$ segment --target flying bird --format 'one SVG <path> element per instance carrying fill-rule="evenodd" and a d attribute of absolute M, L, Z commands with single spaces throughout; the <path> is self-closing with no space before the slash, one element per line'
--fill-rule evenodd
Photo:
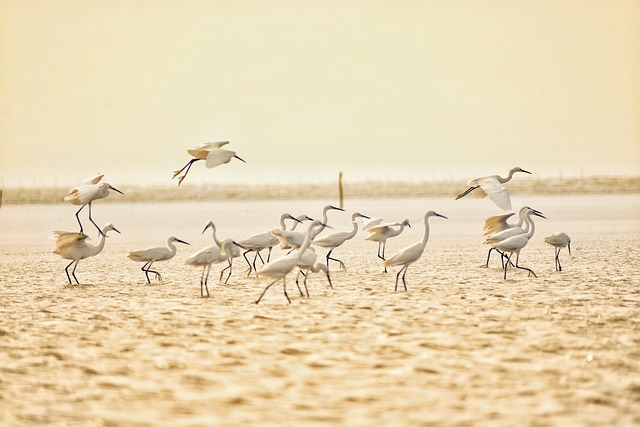
<path fill-rule="evenodd" d="M 570 246 L 571 240 L 569 236 L 565 233 L 561 232 L 557 232 L 548 236 L 544 239 L 546 243 L 554 247 L 555 249 L 555 265 L 556 271 L 562 271 L 562 268 L 559 259 L 560 250 L 565 247 L 568 247 L 569 255 L 571 255 L 571 250 Z"/>
<path fill-rule="evenodd" d="M 498 175 L 494 175 L 477 178 L 466 182 L 469 187 L 466 191 L 458 195 L 456 201 L 470 193 L 475 197 L 479 198 L 483 198 L 487 196 L 500 208 L 506 211 L 511 211 L 511 202 L 509 194 L 503 184 L 511 180 L 513 176 L 516 172 L 531 173 L 519 167 L 514 167 L 509 172 L 508 176 L 505 179 Z"/>
<path fill-rule="evenodd" d="M 85 206 L 89 206 L 89 219 L 98 230 L 99 234 L 103 232 L 100 228 L 93 220 L 91 214 L 92 201 L 103 198 L 106 198 L 109 194 L 109 190 L 113 190 L 123 195 L 121 191 L 113 187 L 107 183 L 99 183 L 104 176 L 103 174 L 93 176 L 89 177 L 80 180 L 76 187 L 74 187 L 64 199 L 68 203 L 81 206 L 75 215 L 80 226 L 80 233 L 83 233 L 83 227 L 79 217 L 79 214 Z"/>
<path fill-rule="evenodd" d="M 75 279 L 76 283 L 79 284 L 75 271 L 80 260 L 97 255 L 103 250 L 105 243 L 107 232 L 112 230 L 120 234 L 120 232 L 111 224 L 107 223 L 101 231 L 100 242 L 96 245 L 91 245 L 86 243 L 87 235 L 81 232 L 80 233 L 59 231 L 54 231 L 54 237 L 56 241 L 56 247 L 52 252 L 59 255 L 64 259 L 71 260 L 65 269 L 70 285 L 72 283 L 71 276 Z M 68 269 L 72 264 L 75 264 L 70 277 Z"/>
<path fill-rule="evenodd" d="M 228 163 L 233 157 L 245 163 L 247 162 L 235 154 L 237 152 L 221 148 L 229 143 L 229 141 L 221 141 L 219 142 L 210 142 L 201 144 L 194 149 L 186 150 L 193 158 L 181 169 L 174 172 L 172 179 L 179 175 L 184 171 L 184 174 L 179 178 L 178 185 L 179 187 L 187 175 L 193 163 L 200 160 L 206 160 L 205 164 L 207 168 L 214 168 L 222 164 Z"/>

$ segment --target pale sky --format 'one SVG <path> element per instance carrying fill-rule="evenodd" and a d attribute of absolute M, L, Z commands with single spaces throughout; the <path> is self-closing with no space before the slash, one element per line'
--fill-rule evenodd
<path fill-rule="evenodd" d="M 171 173 L 190 159 L 185 150 L 203 142 L 225 140 L 248 164 L 235 161 L 212 170 L 196 163 L 185 183 L 315 182 L 335 179 L 341 169 L 348 180 L 468 179 L 521 166 L 539 176 L 612 175 L 640 175 L 640 1 L 552 0 L 280 1 L 0 0 L 0 185 L 68 185 L 89 174 L 104 173 L 110 183 L 170 184 Z"/>

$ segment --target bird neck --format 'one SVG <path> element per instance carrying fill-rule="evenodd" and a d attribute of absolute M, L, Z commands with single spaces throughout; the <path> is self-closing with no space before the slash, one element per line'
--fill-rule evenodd
<path fill-rule="evenodd" d="M 349 240 L 350 239 L 352 238 L 357 234 L 358 228 L 358 224 L 356 221 L 352 221 L 353 225 L 352 231 L 347 235 Z"/>
<path fill-rule="evenodd" d="M 222 241 L 219 240 L 217 236 L 216 229 L 215 227 L 212 227 L 212 231 L 213 239 L 216 245 L 217 245 L 220 249 L 222 245 Z"/>
<path fill-rule="evenodd" d="M 286 225 L 285 220 L 289 218 L 285 215 L 286 216 L 282 216 L 280 220 L 280 227 L 282 230 L 286 230 Z M 293 221 L 296 223 L 297 223 L 297 221 Z"/>
<path fill-rule="evenodd" d="M 422 246 L 425 247 L 427 243 L 429 236 L 429 227 L 428 218 L 430 217 L 425 217 L 424 222 L 425 229 L 422 241 Z"/>
<path fill-rule="evenodd" d="M 106 240 L 106 233 L 102 232 L 101 235 L 100 240 L 97 245 L 86 245 L 91 248 L 91 252 L 90 256 L 93 256 L 98 254 L 103 250 Z"/>
<path fill-rule="evenodd" d="M 530 239 L 533 235 L 535 231 L 535 225 L 530 212 L 527 216 L 527 224 L 528 230 L 526 231 L 525 232 L 528 239 Z"/>
<path fill-rule="evenodd" d="M 512 179 L 513 176 L 517 169 L 511 169 L 509 172 L 507 177 L 505 178 L 498 176 L 498 181 L 501 183 L 505 183 Z"/>

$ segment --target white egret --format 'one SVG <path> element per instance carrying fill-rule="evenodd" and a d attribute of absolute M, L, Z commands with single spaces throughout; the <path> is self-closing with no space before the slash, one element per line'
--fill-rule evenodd
<path fill-rule="evenodd" d="M 149 272 L 154 273 L 159 281 L 162 281 L 161 275 L 156 271 L 150 269 L 153 263 L 160 261 L 164 261 L 169 260 L 175 256 L 177 249 L 173 242 L 176 242 L 188 245 L 190 244 L 173 236 L 168 238 L 167 243 L 168 248 L 163 246 L 159 247 L 155 247 L 139 250 L 129 251 L 128 258 L 137 262 L 143 262 L 145 263 L 141 269 L 145 273 L 148 283 L 151 283 L 149 277 Z"/>
<path fill-rule="evenodd" d="M 286 231 L 276 229 L 272 231 L 273 235 L 281 242 L 281 248 L 286 249 L 290 248 L 294 249 L 299 248 L 304 240 L 305 233 L 294 231 Z M 323 209 L 323 218 L 321 224 L 327 224 L 328 218 L 328 211 L 333 210 L 344 211 L 344 209 L 330 205 L 326 205 Z M 317 227 L 312 231 L 311 240 L 312 240 L 325 228 L 322 225 Z"/>
<path fill-rule="evenodd" d="M 193 158 L 181 169 L 174 172 L 172 180 L 186 169 L 183 175 L 179 178 L 178 185 L 179 186 L 187 175 L 193 163 L 200 160 L 206 160 L 205 164 L 207 168 L 213 168 L 223 164 L 229 163 L 232 158 L 236 158 L 242 162 L 247 163 L 243 159 L 236 155 L 236 151 L 227 150 L 220 147 L 229 144 L 229 141 L 222 141 L 218 142 L 212 142 L 200 144 L 199 146 L 194 149 L 186 150 Z"/>
<path fill-rule="evenodd" d="M 528 231 L 528 224 L 525 224 L 524 230 L 522 227 L 525 221 L 525 212 L 531 208 L 527 206 L 522 206 L 518 212 L 518 221 L 515 223 L 509 223 L 507 220 L 514 215 L 514 213 L 510 213 L 502 215 L 492 216 L 485 219 L 485 223 L 483 229 L 483 233 L 486 237 L 487 241 L 485 243 L 490 244 L 518 234 L 525 233 Z M 491 247 L 488 252 L 486 264 L 482 267 L 488 268 L 491 253 L 495 248 Z M 504 256 L 501 252 L 502 258 L 504 257 Z M 504 266 L 504 260 L 502 259 Z"/>
<path fill-rule="evenodd" d="M 352 230 L 350 231 L 337 232 L 324 236 L 313 241 L 314 245 L 329 249 L 326 255 L 326 264 L 329 269 L 329 261 L 332 260 L 338 262 L 341 268 L 345 268 L 344 264 L 341 260 L 331 257 L 333 250 L 340 246 L 355 236 L 358 230 L 358 223 L 355 218 L 361 218 L 370 219 L 369 217 L 358 212 L 354 212 L 351 217 L 352 226 Z"/>
<path fill-rule="evenodd" d="M 559 259 L 560 250 L 565 247 L 568 247 L 569 255 L 571 255 L 571 251 L 570 247 L 571 239 L 566 233 L 562 232 L 556 232 L 544 238 L 545 242 L 555 248 L 555 267 L 556 271 L 562 271 L 562 268 Z"/>
<path fill-rule="evenodd" d="M 547 219 L 541 213 L 533 209 L 530 209 L 525 212 L 525 222 L 529 225 L 529 229 L 526 233 L 522 233 L 514 236 L 509 237 L 503 240 L 493 243 L 493 247 L 507 254 L 508 252 L 507 261 L 504 265 L 504 279 L 506 279 L 507 270 L 510 264 L 512 265 L 511 258 L 514 252 L 517 255 L 516 260 L 515 267 L 521 269 L 529 271 L 529 277 L 532 273 L 536 278 L 537 276 L 533 270 L 525 267 L 519 266 L 519 258 L 520 252 L 527 244 L 535 232 L 535 225 L 533 221 L 532 215 Z"/>
<path fill-rule="evenodd" d="M 377 255 L 381 260 L 385 261 L 385 252 L 387 239 L 401 234 L 405 227 L 411 227 L 409 220 L 405 219 L 402 223 L 388 223 L 371 226 L 367 229 L 364 229 L 370 234 L 364 239 L 366 240 L 379 242 Z M 387 272 L 386 266 L 383 272 Z M 395 230 L 394 226 L 400 227 Z"/>
<path fill-rule="evenodd" d="M 272 234 L 271 230 L 269 230 L 264 232 L 252 235 L 246 239 L 236 242 L 246 251 L 242 254 L 249 266 L 247 277 L 248 277 L 252 270 L 256 271 L 256 261 L 259 256 L 264 266 L 265 262 L 259 252 L 264 249 L 268 248 L 267 262 L 269 262 L 271 253 L 274 246 L 278 244 L 279 240 Z M 293 220 L 296 224 L 302 221 L 294 217 L 288 213 L 283 213 L 280 218 L 280 224 L 281 230 L 286 230 L 285 220 L 289 219 Z M 254 257 L 253 264 L 250 263 L 246 255 L 252 251 L 256 253 Z M 309 218 L 304 214 L 305 219 Z"/>
<path fill-rule="evenodd" d="M 83 227 L 79 217 L 79 214 L 85 206 L 89 206 L 89 219 L 98 230 L 99 233 L 102 233 L 101 229 L 93 220 L 91 215 L 92 201 L 95 200 L 107 197 L 110 189 L 119 193 L 123 194 L 121 191 L 106 183 L 99 184 L 104 175 L 99 173 L 99 175 L 88 177 L 80 180 L 77 186 L 72 189 L 68 196 L 64 197 L 64 201 L 74 205 L 78 205 L 81 206 L 75 215 L 80 226 L 80 233 L 83 233 Z"/>
<path fill-rule="evenodd" d="M 226 270 L 230 270 L 229 271 L 225 284 L 227 283 L 230 277 L 232 272 L 232 268 L 233 258 L 240 256 L 240 251 L 239 246 L 235 244 L 230 244 L 225 253 L 227 256 L 228 266 L 223 269 L 220 274 L 219 280 L 221 280 L 223 275 Z M 209 228 L 211 228 L 213 232 L 213 239 L 217 246 L 221 249 L 224 242 L 219 240 L 216 234 L 216 227 L 213 221 L 209 221 L 203 230 L 202 234 Z M 225 240 L 230 240 L 233 242 L 230 238 Z"/>
<path fill-rule="evenodd" d="M 209 297 L 208 280 L 209 275 L 212 264 L 220 263 L 228 260 L 228 255 L 225 251 L 233 243 L 229 238 L 223 242 L 222 247 L 214 246 L 206 247 L 189 256 L 185 261 L 186 264 L 195 267 L 203 267 L 200 283 L 201 297 L 205 296 L 204 291 L 206 288 L 206 296 Z"/>
<path fill-rule="evenodd" d="M 310 245 L 311 241 L 311 235 L 319 228 L 323 228 L 327 225 L 315 220 L 311 222 L 305 233 L 305 238 L 298 250 L 270 262 L 263 266 L 258 272 L 258 276 L 266 276 L 275 279 L 268 285 L 267 285 L 262 293 L 255 303 L 258 305 L 261 300 L 269 288 L 282 279 L 284 294 L 288 302 L 292 303 L 286 292 L 286 276 L 296 267 L 300 257 Z"/>
<path fill-rule="evenodd" d="M 307 297 L 309 297 L 309 294 L 307 286 L 307 278 L 310 272 L 316 273 L 320 271 L 324 272 L 327 278 L 330 287 L 333 289 L 329 270 L 327 265 L 317 260 L 317 255 L 313 247 L 309 246 L 300 257 L 297 264 L 299 271 L 296 277 L 296 284 L 302 295 L 299 285 L 299 275 L 302 274 L 304 278 L 303 284 L 305 288 Z"/>
<path fill-rule="evenodd" d="M 383 219 L 381 218 L 372 218 L 368 219 L 359 219 L 358 222 L 362 225 L 362 229 L 363 231 L 367 231 L 371 228 L 377 226 L 382 223 Z"/>
<path fill-rule="evenodd" d="M 422 240 L 404 248 L 383 262 L 385 267 L 397 265 L 402 265 L 403 267 L 397 272 L 395 290 L 397 292 L 399 276 L 403 272 L 402 279 L 405 291 L 407 290 L 405 278 L 406 273 L 409 266 L 420 258 L 427 244 L 429 236 L 429 225 L 428 221 L 430 217 L 435 216 L 447 219 L 447 217 L 432 211 L 428 211 L 424 217 L 424 226 L 425 228 Z"/>
<path fill-rule="evenodd" d="M 507 211 L 511 211 L 511 202 L 508 191 L 503 185 L 505 183 L 511 180 L 515 172 L 523 172 L 531 175 L 531 173 L 519 167 L 514 167 L 509 172 L 508 176 L 505 179 L 498 175 L 485 176 L 468 181 L 469 188 L 464 192 L 460 194 L 456 197 L 456 200 L 461 198 L 470 193 L 475 197 L 479 198 L 483 198 L 487 196 L 500 208 Z"/>
<path fill-rule="evenodd" d="M 120 234 L 120 233 L 112 224 L 107 223 L 101 231 L 99 244 L 95 245 L 90 245 L 86 243 L 87 235 L 81 232 L 80 233 L 59 231 L 54 231 L 54 236 L 56 240 L 56 247 L 52 252 L 59 255 L 64 259 L 72 260 L 65 269 L 70 285 L 72 282 L 68 270 L 71 265 L 76 263 L 72 271 L 72 275 L 78 285 L 80 283 L 75 275 L 75 271 L 80 260 L 99 254 L 103 250 L 108 231 L 112 230 Z"/>

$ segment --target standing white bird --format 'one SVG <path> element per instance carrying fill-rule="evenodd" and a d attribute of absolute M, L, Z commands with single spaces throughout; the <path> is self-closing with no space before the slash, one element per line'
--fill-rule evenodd
<path fill-rule="evenodd" d="M 281 248 L 286 249 L 290 248 L 294 249 L 299 248 L 304 240 L 305 233 L 294 231 L 293 230 L 289 231 L 276 229 L 272 231 L 273 235 L 281 242 Z M 328 211 L 333 210 L 344 211 L 344 209 L 330 205 L 326 205 L 323 209 L 323 218 L 321 224 L 326 224 L 328 220 Z M 311 235 L 311 241 L 325 228 L 321 225 L 319 227 L 315 227 Z"/>
<path fill-rule="evenodd" d="M 154 273 L 159 281 L 162 281 L 161 275 L 156 271 L 150 269 L 153 263 L 160 261 L 164 261 L 169 260 L 175 256 L 177 249 L 173 242 L 176 242 L 188 245 L 190 244 L 173 236 L 168 238 L 167 243 L 168 248 L 163 246 L 159 247 L 155 247 L 139 250 L 129 251 L 128 258 L 137 262 L 143 262 L 145 263 L 141 269 L 145 273 L 148 283 L 151 283 L 149 277 L 149 272 Z"/>
<path fill-rule="evenodd" d="M 311 223 L 305 233 L 305 238 L 298 250 L 268 263 L 259 270 L 258 271 L 258 276 L 266 276 L 275 279 L 268 285 L 267 285 L 262 293 L 255 303 L 258 304 L 261 300 L 269 288 L 282 279 L 284 294 L 288 302 L 292 303 L 286 291 L 286 275 L 290 273 L 297 265 L 299 259 L 309 246 L 310 246 L 312 233 L 319 228 L 323 228 L 327 225 L 315 220 L 311 222 Z"/>
<path fill-rule="evenodd" d="M 89 219 L 98 230 L 99 234 L 102 233 L 101 229 L 93 220 L 91 214 L 92 201 L 95 200 L 107 197 L 110 189 L 122 194 L 122 192 L 107 183 L 100 184 L 101 179 L 105 176 L 102 174 L 99 175 L 88 177 L 81 180 L 76 187 L 71 190 L 68 196 L 64 197 L 64 201 L 74 205 L 78 205 L 81 206 L 75 215 L 80 226 L 80 233 L 83 233 L 83 227 L 79 217 L 79 214 L 85 206 L 89 206 Z"/>
<path fill-rule="evenodd" d="M 548 236 L 544 239 L 546 243 L 554 247 L 555 249 L 555 267 L 556 271 L 562 271 L 562 268 L 559 259 L 560 250 L 565 247 L 568 247 L 569 255 L 571 255 L 571 250 L 570 246 L 571 240 L 567 234 L 563 232 L 557 232 Z"/>
<path fill-rule="evenodd" d="M 405 219 L 402 223 L 388 223 L 371 226 L 365 230 L 370 233 L 364 240 L 375 241 L 379 243 L 377 257 L 384 261 L 385 257 L 386 242 L 389 238 L 397 236 L 401 234 L 405 227 L 411 227 L 409 220 Z M 398 229 L 394 229 L 395 225 L 399 227 Z M 387 271 L 386 266 L 384 270 L 385 274 Z"/>
<path fill-rule="evenodd" d="M 246 163 L 243 159 L 236 155 L 235 151 L 228 150 L 220 148 L 230 143 L 228 141 L 222 141 L 218 142 L 211 142 L 201 144 L 194 149 L 187 150 L 187 153 L 194 157 L 181 169 L 174 172 L 172 180 L 186 169 L 183 175 L 179 178 L 178 185 L 179 186 L 187 175 L 193 163 L 200 160 L 206 160 L 205 164 L 207 168 L 214 168 L 222 164 L 226 164 L 234 157 L 243 162 Z"/>
<path fill-rule="evenodd" d="M 509 194 L 506 188 L 501 184 L 503 184 L 511 180 L 515 172 L 523 172 L 528 174 L 532 173 L 518 167 L 514 167 L 509 172 L 508 176 L 505 179 L 498 175 L 485 176 L 468 181 L 469 188 L 464 192 L 460 194 L 456 197 L 456 200 L 461 198 L 470 193 L 475 197 L 479 198 L 483 198 L 487 196 L 500 208 L 506 211 L 511 211 L 511 202 Z"/>
<path fill-rule="evenodd" d="M 222 248 L 215 246 L 206 247 L 189 256 L 185 261 L 186 264 L 195 267 L 203 267 L 200 283 L 201 296 L 204 297 L 204 291 L 206 288 L 206 296 L 209 297 L 208 280 L 209 275 L 212 264 L 222 263 L 220 262 L 228 261 L 229 255 L 225 252 L 233 243 L 230 238 L 222 242 Z"/>
<path fill-rule="evenodd" d="M 529 272 L 529 277 L 532 273 L 536 278 L 537 276 L 533 270 L 525 267 L 519 266 L 519 258 L 520 252 L 528 243 L 535 232 L 535 225 L 531 216 L 534 215 L 546 219 L 541 213 L 533 209 L 528 209 L 525 214 L 525 220 L 529 227 L 528 231 L 499 241 L 492 244 L 496 249 L 509 254 L 507 257 L 507 261 L 504 265 L 504 279 L 506 279 L 507 270 L 512 263 L 511 258 L 514 252 L 517 255 L 515 267 Z"/>
<path fill-rule="evenodd" d="M 329 261 L 332 260 L 338 262 L 341 268 L 345 268 L 344 264 L 341 260 L 331 257 L 333 250 L 340 246 L 355 236 L 358 230 L 358 223 L 355 218 L 362 218 L 369 219 L 369 217 L 358 212 L 354 212 L 351 217 L 352 226 L 352 230 L 350 231 L 337 232 L 324 236 L 313 241 L 314 245 L 329 249 L 326 255 L 326 264 L 329 269 Z"/>
<path fill-rule="evenodd" d="M 59 231 L 54 231 L 54 236 L 56 240 L 56 247 L 52 252 L 59 255 L 64 259 L 72 260 L 65 269 L 70 285 L 72 282 L 68 270 L 71 265 L 76 263 L 72 271 L 72 275 L 78 285 L 80 283 L 75 275 L 75 271 L 80 260 L 99 254 L 104 248 L 107 232 L 112 230 L 120 234 L 120 232 L 111 224 L 107 223 L 101 231 L 100 242 L 96 245 L 90 245 L 86 243 L 87 235 L 81 232 L 79 233 Z"/>
<path fill-rule="evenodd" d="M 230 277 L 232 272 L 232 268 L 233 258 L 239 257 L 241 253 L 238 245 L 234 243 L 232 239 L 227 239 L 226 238 L 224 242 L 219 240 L 216 235 L 216 227 L 213 221 L 209 221 L 203 230 L 203 234 L 208 228 L 212 228 L 213 234 L 213 239 L 216 244 L 221 249 L 225 241 L 226 241 L 230 241 L 233 243 L 228 244 L 228 248 L 223 252 L 227 255 L 228 266 L 223 269 L 220 274 L 219 280 L 221 280 L 223 275 L 225 271 L 230 270 L 225 281 L 225 285 L 227 283 Z"/>
<path fill-rule="evenodd" d="M 403 273 L 402 278 L 405 291 L 407 290 L 405 278 L 406 273 L 409 266 L 420 258 L 427 244 L 429 236 L 429 225 L 428 221 L 430 217 L 435 216 L 447 219 L 447 217 L 432 211 L 428 211 L 424 217 L 424 226 L 425 228 L 422 240 L 404 248 L 399 251 L 391 257 L 384 261 L 384 265 L 385 267 L 397 265 L 402 265 L 402 267 L 397 274 L 396 278 L 395 291 L 397 291 L 400 273 Z"/>
<path fill-rule="evenodd" d="M 522 227 L 525 221 L 525 212 L 530 209 L 528 206 L 522 206 L 518 212 L 518 221 L 515 223 L 509 223 L 507 220 L 515 214 L 513 212 L 501 215 L 493 216 L 486 218 L 483 229 L 483 233 L 488 240 L 487 243 L 491 243 L 490 240 L 493 239 L 497 241 L 519 234 L 528 232 L 528 225 L 525 226 L 527 227 L 524 231 Z M 495 248 L 491 247 L 488 252 L 486 263 L 483 267 L 488 268 L 491 253 Z M 504 256 L 501 257 L 504 266 Z"/>
<path fill-rule="evenodd" d="M 270 257 L 273 247 L 279 243 L 279 241 L 272 233 L 270 230 L 264 232 L 252 235 L 246 239 L 236 242 L 246 251 L 242 254 L 246 261 L 249 267 L 247 273 L 247 277 L 249 276 L 252 270 L 256 271 L 256 261 L 259 256 L 264 266 L 265 262 L 260 254 L 261 250 L 268 248 L 267 262 L 270 262 Z M 296 224 L 302 221 L 294 217 L 288 213 L 283 213 L 280 218 L 280 224 L 281 230 L 286 230 L 285 220 L 289 219 L 293 220 Z M 256 253 L 254 257 L 253 264 L 250 263 L 246 255 L 252 251 Z M 303 218 L 308 219 L 305 214 Z"/>

